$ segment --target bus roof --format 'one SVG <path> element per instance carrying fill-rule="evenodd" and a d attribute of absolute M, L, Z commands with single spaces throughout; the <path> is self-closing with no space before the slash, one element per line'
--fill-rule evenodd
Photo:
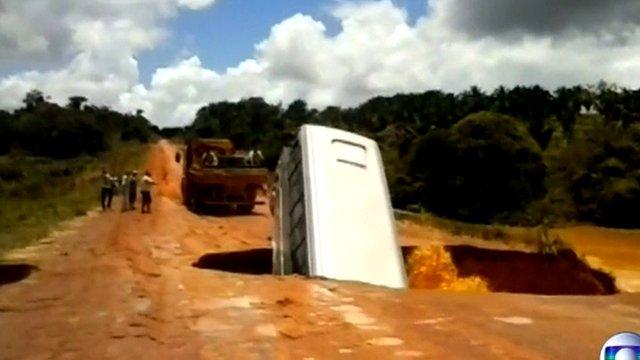
<path fill-rule="evenodd" d="M 309 256 L 311 275 L 343 280 L 358 281 L 395 288 L 406 288 L 407 284 L 403 258 L 397 239 L 391 203 L 382 161 L 377 143 L 370 139 L 353 133 L 321 126 L 305 125 L 300 130 L 301 146 L 307 148 L 303 161 L 306 170 L 305 186 L 310 192 L 306 197 L 311 200 L 307 205 L 307 213 L 311 222 L 307 232 L 309 239 Z"/>

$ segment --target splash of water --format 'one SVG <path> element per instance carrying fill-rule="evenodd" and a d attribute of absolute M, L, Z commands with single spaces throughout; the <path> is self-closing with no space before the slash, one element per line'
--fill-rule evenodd
<path fill-rule="evenodd" d="M 487 283 L 480 278 L 476 276 L 460 278 L 449 254 L 443 246 L 435 245 L 425 247 L 421 247 L 412 252 L 408 260 L 409 283 L 411 288 L 430 289 L 439 289 L 453 291 L 467 291 L 484 292 L 488 291 Z"/>

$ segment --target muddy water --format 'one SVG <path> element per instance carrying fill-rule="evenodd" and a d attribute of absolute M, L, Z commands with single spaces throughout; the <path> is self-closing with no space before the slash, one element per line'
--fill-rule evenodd
<path fill-rule="evenodd" d="M 533 252 L 489 249 L 466 245 L 430 245 L 422 247 L 406 246 L 403 250 L 410 287 L 416 289 L 436 289 L 450 291 L 481 292 L 502 292 L 553 295 L 610 295 L 619 292 L 614 277 L 606 272 L 591 267 L 571 250 L 562 250 L 556 255 L 549 255 Z"/>
<path fill-rule="evenodd" d="M 488 291 L 486 282 L 478 276 L 460 277 L 449 253 L 445 250 L 443 246 L 435 245 L 431 245 L 425 247 L 417 248 L 409 254 L 406 262 L 406 266 L 408 277 L 410 287 L 418 289 L 438 289 L 454 291 L 470 291 L 483 292 Z"/>

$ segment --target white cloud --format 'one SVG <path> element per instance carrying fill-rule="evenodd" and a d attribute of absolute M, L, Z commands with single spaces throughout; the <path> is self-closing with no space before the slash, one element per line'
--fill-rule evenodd
<path fill-rule="evenodd" d="M 140 108 L 145 110 L 147 116 L 153 119 L 162 119 L 164 124 L 184 124 L 186 119 L 190 119 L 198 108 L 208 101 L 208 97 L 220 81 L 220 76 L 213 71 L 203 68 L 197 56 L 178 63 L 175 67 L 158 69 L 154 75 L 150 85 L 151 90 L 147 90 L 143 85 L 136 85 L 131 92 L 120 94 L 119 105 L 123 108 Z"/>
<path fill-rule="evenodd" d="M 270 34 L 257 45 L 254 56 L 221 73 L 206 68 L 196 55 L 155 71 L 149 86 L 139 84 L 135 54 L 152 48 L 167 35 L 161 25 L 162 19 L 174 15 L 178 6 L 195 9 L 210 5 L 209 0 L 161 0 L 154 14 L 125 15 L 121 10 L 116 15 L 91 17 L 73 23 L 68 40 L 70 47 L 79 49 L 70 64 L 60 70 L 22 73 L 0 80 L 0 107 L 14 106 L 29 88 L 38 87 L 58 100 L 77 93 L 88 94 L 91 101 L 111 105 L 128 112 L 140 107 L 158 125 L 182 125 L 191 121 L 198 108 L 211 101 L 234 100 L 251 96 L 261 96 L 273 103 L 286 103 L 301 97 L 316 107 L 331 105 L 354 105 L 376 95 L 390 95 L 400 92 L 414 92 L 434 88 L 457 91 L 475 84 L 489 90 L 499 85 L 540 84 L 550 88 L 578 83 L 591 83 L 603 79 L 634 88 L 640 83 L 640 26 L 627 31 L 624 42 L 606 40 L 600 30 L 563 33 L 560 37 L 540 31 L 532 31 L 516 38 L 490 35 L 472 36 L 457 27 L 455 9 L 468 0 L 432 0 L 430 14 L 411 24 L 406 12 L 388 0 L 338 4 L 332 13 L 341 24 L 341 31 L 334 36 L 328 36 L 324 24 L 308 16 L 297 14 L 273 26 Z M 58 38 L 47 37 L 37 31 L 26 32 L 20 35 L 29 40 L 24 46 L 25 51 L 39 52 Z M 152 0 L 136 0 L 135 4 Z M 0 36 L 6 36 L 0 27 Z"/>
<path fill-rule="evenodd" d="M 156 45 L 162 30 L 162 21 L 176 15 L 179 8 L 200 9 L 215 3 L 211 0 L 70 0 L 61 1 L 39 0 L 0 0 L 0 66 L 30 58 L 46 63 L 55 60 L 72 58 L 79 52 L 95 49 L 96 45 L 101 46 L 105 43 L 116 43 L 126 50 L 138 51 L 151 48 Z M 107 37 L 101 37 L 105 31 L 109 32 Z"/>
<path fill-rule="evenodd" d="M 37 88 L 52 96 L 54 101 L 64 103 L 68 96 L 80 94 L 87 96 L 93 103 L 117 106 L 121 96 L 134 90 L 139 82 L 138 66 L 135 56 L 141 52 L 154 49 L 159 43 L 167 38 L 167 32 L 163 26 L 165 20 L 176 15 L 179 8 L 200 9 L 213 4 L 212 0 L 70 0 L 65 1 L 31 0 L 0 0 L 0 65 L 14 66 L 23 62 L 36 65 L 65 62 L 66 66 L 56 69 L 24 72 L 0 79 L 0 108 L 16 108 L 27 90 Z"/>
<path fill-rule="evenodd" d="M 214 0 L 178 0 L 178 4 L 179 6 L 188 8 L 194 10 L 199 10 L 210 6 L 216 1 Z"/>

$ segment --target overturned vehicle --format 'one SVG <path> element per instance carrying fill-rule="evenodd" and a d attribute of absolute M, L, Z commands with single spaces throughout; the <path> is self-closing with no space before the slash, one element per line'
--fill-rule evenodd
<path fill-rule="evenodd" d="M 273 242 L 272 272 L 279 275 L 299 274 L 308 276 L 367 283 L 391 288 L 406 289 L 407 282 L 403 259 L 396 232 L 389 193 L 379 148 L 375 141 L 353 133 L 316 125 L 302 125 L 293 145 L 284 149 L 279 161 L 271 194 L 271 204 L 275 222 Z"/>

